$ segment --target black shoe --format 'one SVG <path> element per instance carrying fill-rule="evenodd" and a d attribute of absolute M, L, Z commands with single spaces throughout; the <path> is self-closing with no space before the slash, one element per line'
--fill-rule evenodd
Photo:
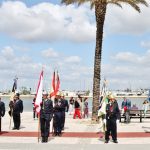
<path fill-rule="evenodd" d="M 57 134 L 60 138 L 62 134 L 60 133 Z"/>
<path fill-rule="evenodd" d="M 118 141 L 117 140 L 113 140 L 114 143 L 118 143 Z"/>
<path fill-rule="evenodd" d="M 12 130 L 16 130 L 18 128 L 14 127 L 13 126 Z"/>
<path fill-rule="evenodd" d="M 48 137 L 45 137 L 45 141 L 47 144 L 48 140 Z"/>
<path fill-rule="evenodd" d="M 53 136 L 57 136 L 57 133 L 53 133 Z"/>
<path fill-rule="evenodd" d="M 46 142 L 45 141 L 45 137 L 42 137 L 42 143 Z"/>
<path fill-rule="evenodd" d="M 108 143 L 108 140 L 105 140 L 105 143 Z"/>

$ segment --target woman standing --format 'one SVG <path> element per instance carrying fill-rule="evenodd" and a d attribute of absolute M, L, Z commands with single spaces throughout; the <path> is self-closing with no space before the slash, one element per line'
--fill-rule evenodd
<path fill-rule="evenodd" d="M 146 114 L 147 110 L 149 110 L 149 103 L 146 99 L 143 103 L 143 107 L 142 108 L 144 111 L 144 117 Z"/>
<path fill-rule="evenodd" d="M 87 119 L 89 114 L 88 107 L 88 101 L 87 97 L 85 97 L 84 102 L 84 112 L 83 116 L 84 118 L 87 117 Z"/>

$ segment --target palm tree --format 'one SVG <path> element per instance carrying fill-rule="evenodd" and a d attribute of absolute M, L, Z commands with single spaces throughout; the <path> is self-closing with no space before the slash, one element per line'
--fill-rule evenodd
<path fill-rule="evenodd" d="M 76 3 L 79 5 L 80 5 L 86 2 L 90 2 L 91 6 L 91 10 L 93 8 L 95 8 L 96 26 L 96 45 L 95 52 L 94 69 L 93 86 L 93 101 L 92 116 L 92 120 L 95 121 L 96 121 L 97 117 L 97 113 L 99 104 L 100 88 L 101 72 L 101 66 L 102 48 L 103 34 L 104 24 L 107 8 L 108 4 L 114 4 L 122 8 L 122 5 L 120 4 L 124 3 L 128 4 L 134 8 L 134 9 L 140 13 L 140 9 L 139 4 L 144 4 L 142 5 L 148 6 L 148 2 L 147 4 L 146 0 L 62 0 L 62 4 L 63 3 L 67 5 L 71 4 Z"/>

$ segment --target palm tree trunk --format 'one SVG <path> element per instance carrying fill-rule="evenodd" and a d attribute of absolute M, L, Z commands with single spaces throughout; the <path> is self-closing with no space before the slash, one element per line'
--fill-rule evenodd
<path fill-rule="evenodd" d="M 97 118 L 97 114 L 99 105 L 100 89 L 101 72 L 101 62 L 102 48 L 103 34 L 103 30 L 105 18 L 106 12 L 107 4 L 106 2 L 98 1 L 95 4 L 95 8 L 96 24 L 97 29 L 96 32 L 96 45 L 95 52 L 94 69 L 93 86 L 93 100 L 92 117 L 92 121 L 96 122 Z"/>

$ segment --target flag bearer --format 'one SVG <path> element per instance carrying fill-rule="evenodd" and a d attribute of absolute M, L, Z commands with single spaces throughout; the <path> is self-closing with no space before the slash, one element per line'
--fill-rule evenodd
<path fill-rule="evenodd" d="M 41 106 L 40 117 L 40 125 L 41 129 L 42 143 L 48 142 L 49 133 L 50 131 L 50 122 L 52 118 L 53 114 L 53 105 L 52 100 L 48 99 L 48 94 L 47 92 L 43 92 L 43 97 Z"/>

